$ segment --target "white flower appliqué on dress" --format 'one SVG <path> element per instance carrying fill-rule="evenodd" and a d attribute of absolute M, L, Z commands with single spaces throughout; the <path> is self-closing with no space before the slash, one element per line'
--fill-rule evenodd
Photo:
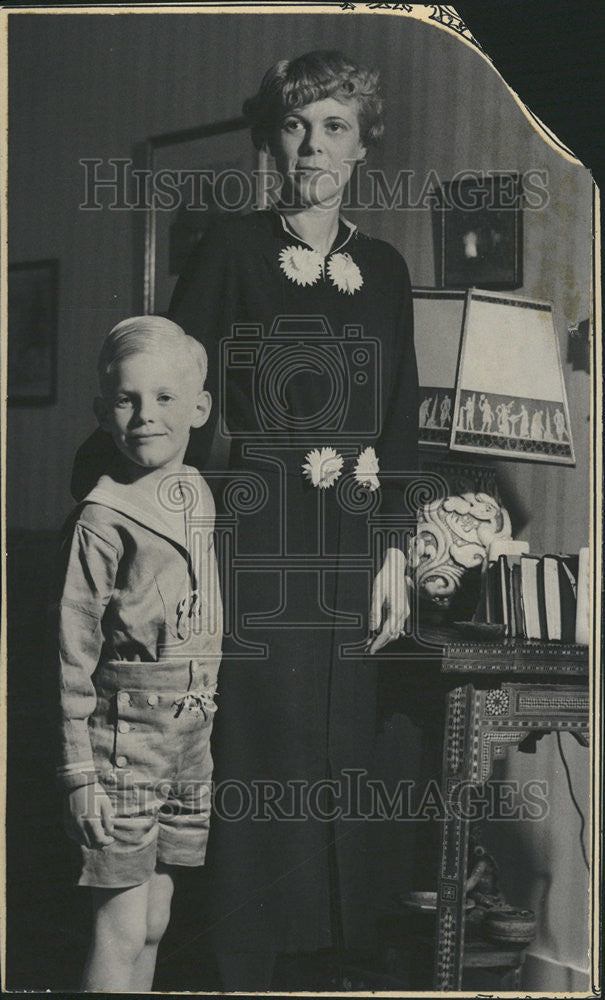
<path fill-rule="evenodd" d="M 322 272 L 323 259 L 319 253 L 310 249 L 294 246 L 288 246 L 279 252 L 280 266 L 288 278 L 297 284 L 305 286 L 314 284 L 319 278 Z"/>
<path fill-rule="evenodd" d="M 379 481 L 378 477 L 379 465 L 375 451 L 373 447 L 366 447 L 358 457 L 354 472 L 355 478 L 358 483 L 368 488 L 373 492 L 379 488 Z"/>
<path fill-rule="evenodd" d="M 279 253 L 280 267 L 288 279 L 301 286 L 307 286 L 315 284 L 323 273 L 324 259 L 320 253 L 311 249 L 292 245 L 282 249 Z M 337 253 L 328 259 L 327 266 L 327 273 L 331 282 L 339 291 L 352 294 L 363 286 L 363 278 L 359 268 L 348 253 Z"/>
<path fill-rule="evenodd" d="M 324 447 L 319 450 L 315 448 L 305 456 L 306 460 L 302 467 L 304 476 L 316 487 L 323 489 L 330 488 L 340 476 L 343 463 L 343 458 L 332 447 Z"/>
<path fill-rule="evenodd" d="M 363 278 L 357 265 L 348 253 L 337 253 L 329 259 L 327 267 L 328 275 L 333 283 L 340 291 L 352 294 L 363 286 Z"/>

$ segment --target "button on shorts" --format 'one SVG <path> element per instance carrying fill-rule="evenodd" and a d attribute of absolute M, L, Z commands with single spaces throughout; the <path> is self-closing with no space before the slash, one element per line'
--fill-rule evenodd
<path fill-rule="evenodd" d="M 98 783 L 111 800 L 115 819 L 114 842 L 100 849 L 82 848 L 82 871 L 77 884 L 113 888 L 137 885 L 149 880 L 158 861 L 168 865 L 197 866 L 204 862 L 210 822 L 212 763 L 210 747 L 218 657 L 205 660 L 155 663 L 113 661 L 100 665 L 94 677 L 98 705 L 88 725 Z"/>

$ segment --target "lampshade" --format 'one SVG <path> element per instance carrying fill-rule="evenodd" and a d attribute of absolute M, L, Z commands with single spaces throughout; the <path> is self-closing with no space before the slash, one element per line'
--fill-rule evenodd
<path fill-rule="evenodd" d="M 451 290 L 414 289 L 415 337 L 419 377 L 419 443 L 429 448 L 561 464 L 574 464 L 574 452 L 566 393 L 551 303 L 521 297 L 510 293 L 472 289 L 467 292 Z"/>
<path fill-rule="evenodd" d="M 451 449 L 501 457 L 565 464 L 575 464 L 567 399 L 551 303 L 513 296 L 509 293 L 470 289 L 466 300 L 454 409 L 449 444 Z"/>

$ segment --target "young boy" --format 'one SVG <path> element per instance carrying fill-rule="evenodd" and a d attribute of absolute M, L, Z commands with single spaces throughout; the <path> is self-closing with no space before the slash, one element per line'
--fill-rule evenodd
<path fill-rule="evenodd" d="M 71 516 L 62 549 L 61 591 L 58 604 L 62 759 L 57 775 L 64 790 L 67 832 L 81 844 L 82 868 L 79 884 L 92 887 L 93 933 L 81 988 L 88 991 L 143 992 L 151 990 L 158 945 L 169 920 L 174 866 L 198 866 L 204 862 L 209 823 L 212 764 L 209 744 L 222 636 L 222 611 L 213 543 L 214 505 L 208 486 L 196 470 L 182 466 L 190 429 L 206 423 L 212 402 L 204 386 L 207 363 L 205 348 L 166 318 L 147 316 L 124 320 L 108 334 L 99 359 L 100 396 L 94 402 L 99 425 L 111 434 L 120 456 Z"/>

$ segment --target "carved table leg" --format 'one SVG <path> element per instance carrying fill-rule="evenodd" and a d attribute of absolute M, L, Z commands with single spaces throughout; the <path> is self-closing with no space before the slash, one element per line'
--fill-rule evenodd
<path fill-rule="evenodd" d="M 439 874 L 437 924 L 437 936 L 434 983 L 439 991 L 461 989 L 464 939 L 465 890 L 467 874 L 467 859 L 469 823 L 460 812 L 460 783 L 470 781 L 472 756 L 470 749 L 473 733 L 475 691 L 471 684 L 449 692 L 447 704 L 442 779 L 442 790 L 447 812 L 443 827 L 441 860 Z"/>
<path fill-rule="evenodd" d="M 490 776 L 494 759 L 505 757 L 509 747 L 517 744 L 529 734 L 556 731 L 570 732 L 585 744 L 587 738 L 589 698 L 587 688 L 566 685 L 497 682 L 486 690 L 476 690 L 471 683 L 455 689 L 448 694 L 442 776 L 442 790 L 447 812 L 443 825 L 441 862 L 439 874 L 435 971 L 435 987 L 442 991 L 461 989 L 464 945 L 465 892 L 469 830 L 467 799 L 471 786 L 482 786 Z"/>

